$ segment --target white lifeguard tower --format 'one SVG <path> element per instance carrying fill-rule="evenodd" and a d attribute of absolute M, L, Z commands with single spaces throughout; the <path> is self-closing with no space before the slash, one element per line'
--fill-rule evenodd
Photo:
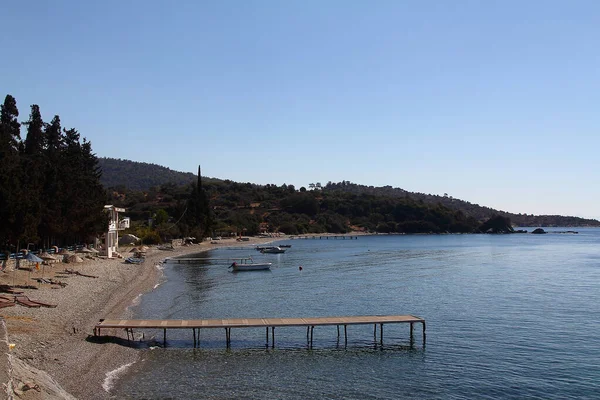
<path fill-rule="evenodd" d="M 105 205 L 103 210 L 109 214 L 109 219 L 108 230 L 105 236 L 104 243 L 104 247 L 101 253 L 109 258 L 112 258 L 113 253 L 118 251 L 118 231 L 126 229 L 130 227 L 130 221 L 129 217 L 126 217 L 119 219 L 119 212 L 124 213 L 126 209 L 116 207 L 112 205 Z"/>

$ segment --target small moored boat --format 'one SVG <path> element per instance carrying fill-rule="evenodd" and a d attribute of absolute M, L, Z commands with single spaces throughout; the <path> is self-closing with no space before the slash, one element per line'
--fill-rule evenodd
<path fill-rule="evenodd" d="M 285 251 L 285 250 L 278 246 L 273 246 L 275 247 L 269 247 L 261 250 L 260 249 L 261 253 L 275 254 L 284 253 Z"/>
<path fill-rule="evenodd" d="M 268 262 L 258 263 L 253 262 L 252 258 L 244 258 L 239 260 L 239 262 L 235 261 L 228 267 L 236 271 L 247 271 L 266 270 L 270 269 L 272 263 Z"/>

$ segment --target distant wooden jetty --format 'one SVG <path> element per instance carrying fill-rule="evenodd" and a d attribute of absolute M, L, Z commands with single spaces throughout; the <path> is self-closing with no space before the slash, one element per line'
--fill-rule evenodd
<path fill-rule="evenodd" d="M 133 329 L 163 329 L 163 343 L 166 347 L 167 329 L 192 329 L 193 335 L 194 347 L 200 346 L 200 330 L 220 328 L 225 329 L 226 344 L 229 348 L 231 341 L 231 328 L 266 328 L 266 344 L 269 345 L 269 328 L 271 332 L 271 347 L 275 347 L 275 328 L 286 327 L 306 327 L 307 342 L 312 348 L 314 328 L 318 326 L 337 326 L 337 337 L 340 338 L 340 327 L 343 326 L 345 344 L 348 338 L 347 325 L 373 325 L 373 332 L 375 340 L 377 339 L 377 328 L 379 324 L 379 342 L 383 345 L 383 324 L 410 324 L 410 342 L 414 342 L 414 324 L 419 322 L 422 326 L 422 339 L 424 345 L 426 340 L 426 324 L 424 319 L 411 315 L 389 315 L 385 316 L 362 316 L 295 318 L 257 318 L 182 320 L 102 320 L 94 327 L 94 336 L 101 336 L 102 330 L 111 329 L 124 329 L 133 340 Z"/>
<path fill-rule="evenodd" d="M 234 261 L 245 260 L 250 260 L 253 258 L 249 257 L 243 257 L 221 258 L 194 257 L 169 258 L 164 259 L 163 263 L 178 264 L 195 264 L 200 263 L 204 261 L 210 261 L 208 262 L 217 261 L 221 261 L 230 263 Z"/>
<path fill-rule="evenodd" d="M 359 236 L 347 235 L 325 235 L 321 236 L 315 235 L 307 235 L 305 236 L 290 236 L 289 240 L 290 239 L 302 239 L 306 240 L 310 239 L 329 240 L 329 239 L 334 240 L 347 240 L 345 239 L 352 240 L 357 240 Z"/>

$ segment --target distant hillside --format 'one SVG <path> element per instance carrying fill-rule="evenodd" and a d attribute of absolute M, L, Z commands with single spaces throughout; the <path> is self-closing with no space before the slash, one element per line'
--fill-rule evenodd
<path fill-rule="evenodd" d="M 130 190 L 144 191 L 153 187 L 157 187 L 166 183 L 174 184 L 178 186 L 186 185 L 196 180 L 196 174 L 176 171 L 170 169 L 159 165 L 111 158 L 99 158 L 99 165 L 102 170 L 101 182 L 106 188 L 122 186 Z"/>
<path fill-rule="evenodd" d="M 429 205 L 435 205 L 440 204 L 450 209 L 461 211 L 468 217 L 482 222 L 496 215 L 509 218 L 514 225 L 526 227 L 544 227 L 561 226 L 565 227 L 582 226 L 600 226 L 600 221 L 569 216 L 547 215 L 515 214 L 497 210 L 444 195 L 444 196 L 410 192 L 399 188 L 394 188 L 390 186 L 378 187 L 359 185 L 346 181 L 338 183 L 330 182 L 322 188 L 321 193 L 344 193 L 358 196 L 364 195 L 389 198 L 406 198 Z M 130 191 L 147 191 L 151 188 L 167 184 L 174 186 L 183 186 L 196 181 L 196 174 L 179 172 L 159 165 L 111 158 L 100 158 L 99 163 L 103 172 L 101 182 L 107 188 L 120 186 Z M 202 177 L 204 183 L 223 183 L 220 179 Z M 252 198 L 249 202 L 260 201 Z M 240 183 L 237 187 L 238 191 L 242 187 Z M 261 186 L 252 185 L 260 189 Z"/>
<path fill-rule="evenodd" d="M 445 195 L 443 196 L 411 192 L 398 188 L 394 188 L 390 186 L 378 187 L 359 185 L 346 181 L 338 183 L 329 182 L 322 190 L 333 191 L 340 191 L 357 195 L 362 194 L 368 194 L 378 196 L 397 197 L 395 198 L 408 197 L 415 200 L 420 200 L 427 204 L 435 204 L 439 203 L 449 208 L 462 211 L 466 215 L 474 218 L 479 221 L 484 221 L 495 215 L 499 215 L 510 218 L 513 225 L 525 227 L 537 226 L 546 227 L 558 226 L 561 227 L 584 226 L 600 226 L 600 221 L 592 219 L 587 219 L 569 216 L 549 215 L 516 214 L 498 210 L 472 203 Z"/>

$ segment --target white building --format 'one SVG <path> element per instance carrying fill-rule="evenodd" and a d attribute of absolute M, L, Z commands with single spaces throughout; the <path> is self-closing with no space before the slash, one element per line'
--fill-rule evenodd
<path fill-rule="evenodd" d="M 109 219 L 108 230 L 104 238 L 102 254 L 110 258 L 112 257 L 113 253 L 118 251 L 118 231 L 126 229 L 130 227 L 130 221 L 129 217 L 126 217 L 119 219 L 119 212 L 124 213 L 126 209 L 116 207 L 112 205 L 105 205 L 103 210 L 109 214 Z"/>

